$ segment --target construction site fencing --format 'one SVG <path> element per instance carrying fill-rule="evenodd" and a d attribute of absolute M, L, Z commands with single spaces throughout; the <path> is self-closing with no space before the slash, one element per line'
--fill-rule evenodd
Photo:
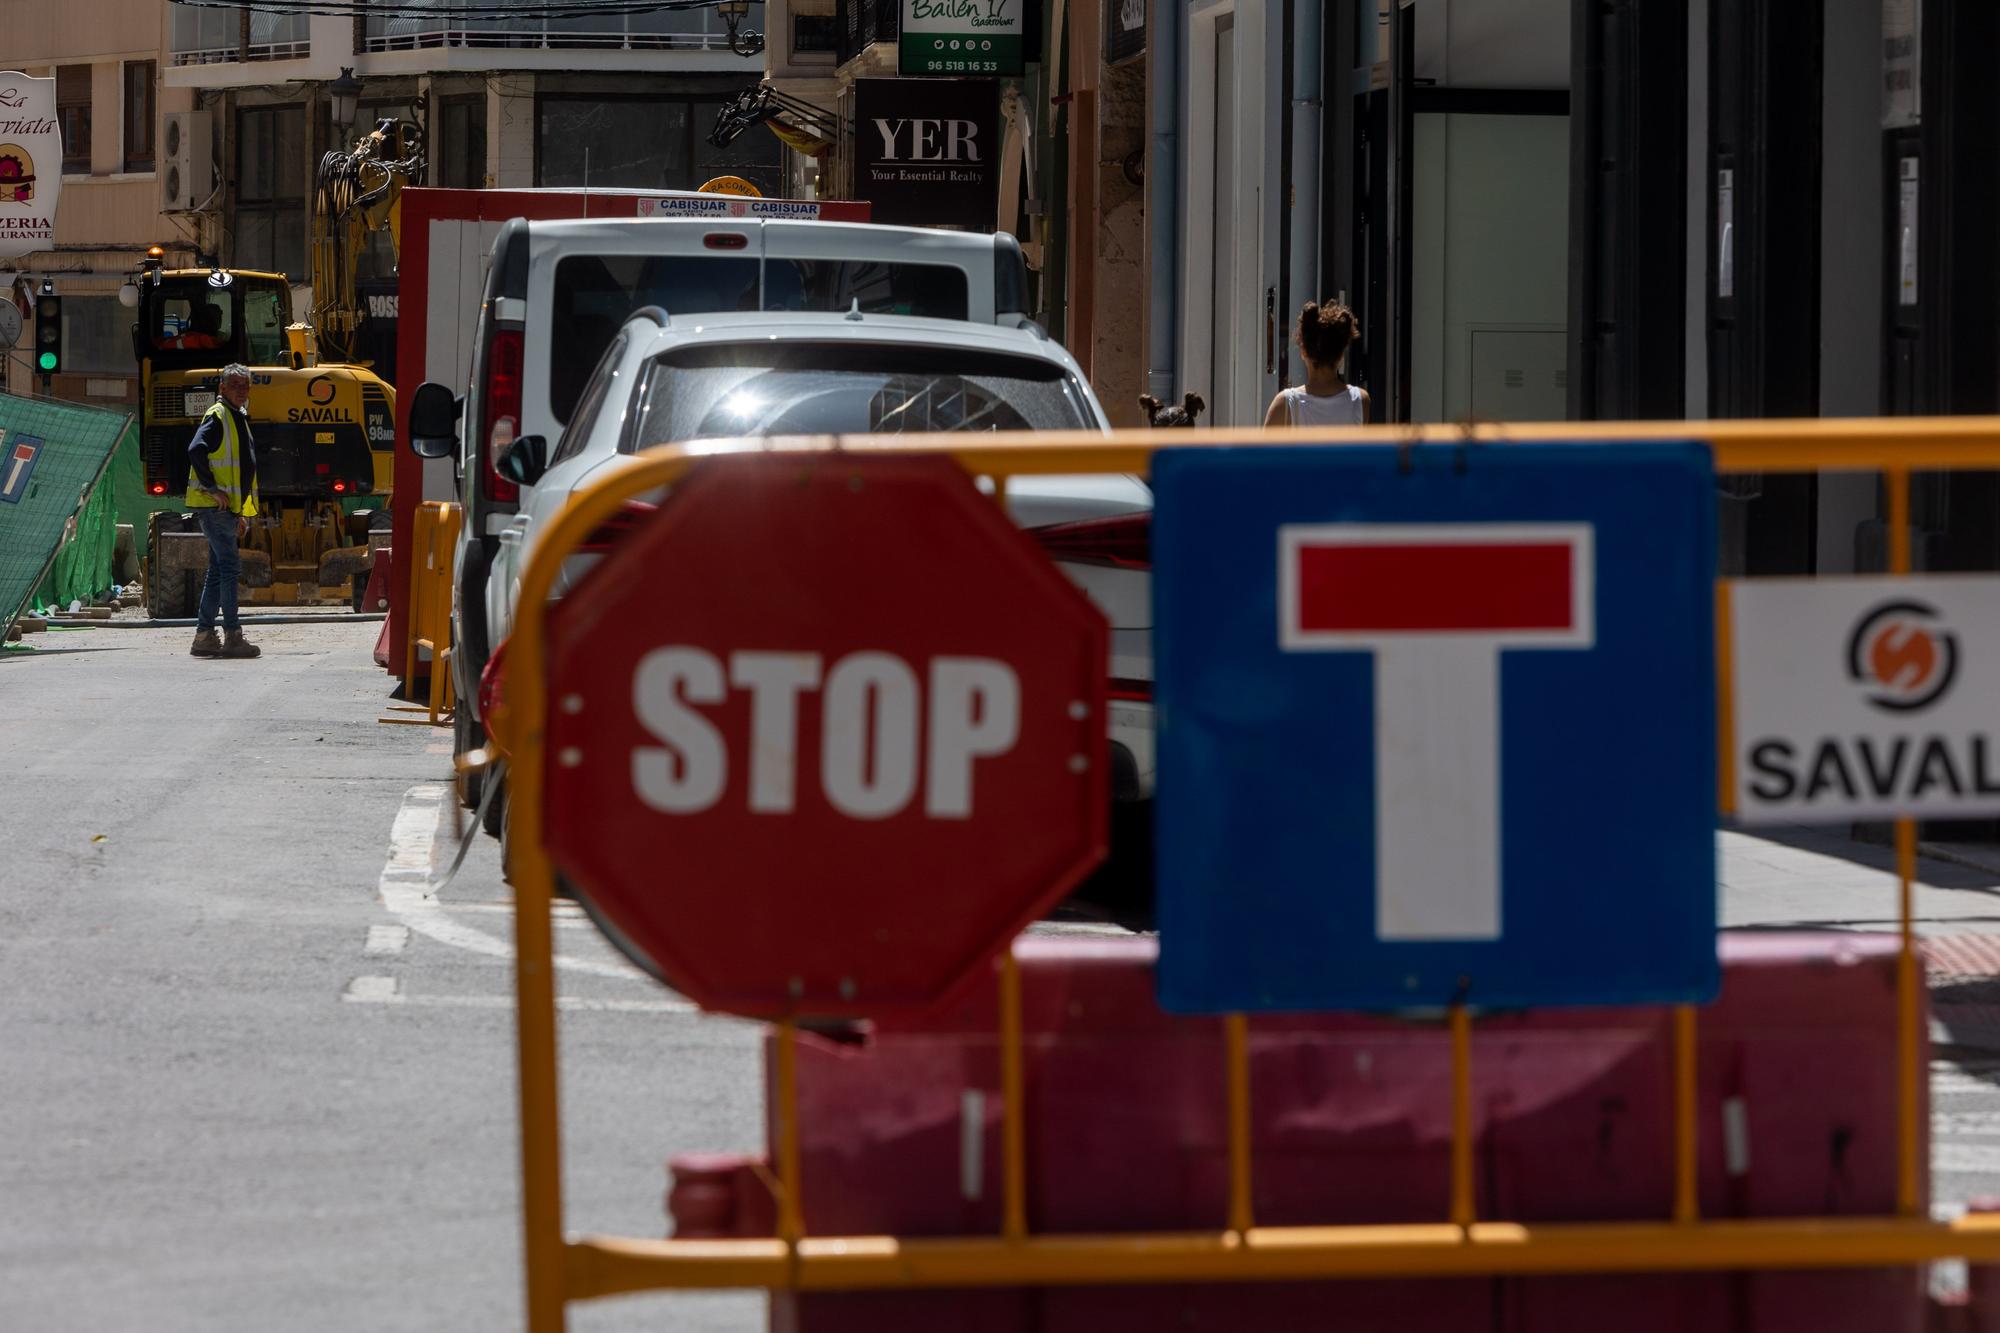
<path fill-rule="evenodd" d="M 1910 482 L 1913 472 L 2000 468 L 2000 420 L 1958 419 L 1535 425 L 1246 432 L 1213 430 L 1101 435 L 862 437 L 660 448 L 583 489 L 543 536 L 522 580 L 508 669 L 508 730 L 513 767 L 512 872 L 516 899 L 518 1028 L 529 1326 L 541 1333 L 563 1327 L 567 1303 L 639 1290 L 739 1288 L 821 1291 L 1017 1286 L 1912 1266 L 1936 1260 L 2000 1261 L 2000 1215 L 1976 1212 L 1948 1221 L 1927 1216 L 1921 1092 L 1926 1048 L 1912 900 L 1917 835 L 1913 820 L 1897 820 L 1897 1208 L 1884 1216 L 1705 1219 L 1697 1190 L 1697 1006 L 1672 1008 L 1671 1138 L 1658 1149 L 1673 1165 L 1672 1201 L 1656 1220 L 1542 1223 L 1478 1216 L 1475 1195 L 1471 1050 L 1476 1014 L 1461 1004 L 1451 1009 L 1449 1208 L 1432 1222 L 1362 1226 L 1260 1226 L 1252 1205 L 1253 1145 L 1245 1015 L 1224 1017 L 1225 1059 L 1215 1071 L 1215 1097 L 1228 1109 L 1228 1209 L 1208 1231 L 1085 1235 L 1032 1233 L 1027 1223 L 1020 970 L 1009 949 L 999 955 L 998 1031 L 1003 1097 L 1001 1227 L 993 1234 L 940 1237 L 806 1234 L 800 1204 L 795 1022 L 777 1023 L 773 1051 L 775 1235 L 767 1239 L 663 1239 L 567 1234 L 562 1203 L 551 904 L 555 885 L 544 829 L 548 601 L 564 559 L 628 501 L 744 452 L 948 455 L 1003 500 L 1013 477 L 1147 473 L 1158 450 L 1238 445 L 1390 444 L 1405 449 L 1502 450 L 1511 442 L 1706 441 L 1718 474 L 1869 472 L 1880 476 L 1889 535 L 1887 579 L 1911 572 Z M 1718 655 L 1727 663 L 1728 580 L 1717 585 Z M 1731 727 L 1726 669 L 1719 674 L 1723 736 Z"/>
<path fill-rule="evenodd" d="M 53 401 L 0 394 L 0 612 L 8 625 L 39 596 L 66 605 L 72 599 L 87 600 L 109 589 L 117 509 L 113 489 L 99 485 L 132 425 L 131 415 Z"/>
<path fill-rule="evenodd" d="M 455 554 L 463 515 L 459 505 L 443 502 L 423 502 L 415 513 L 411 547 L 410 608 L 402 654 L 403 712 L 422 713 L 422 717 L 382 718 L 385 723 L 433 725 L 448 725 L 456 701 L 451 669 Z M 426 681 L 426 701 L 420 705 L 414 703 L 419 678 Z"/>

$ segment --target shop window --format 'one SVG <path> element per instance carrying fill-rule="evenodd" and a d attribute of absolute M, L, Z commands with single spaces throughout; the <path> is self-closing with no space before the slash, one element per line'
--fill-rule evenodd
<path fill-rule="evenodd" d="M 793 16 L 793 35 L 792 52 L 794 56 L 823 54 L 832 57 L 837 49 L 837 18 L 831 14 L 795 14 Z"/>
<path fill-rule="evenodd" d="M 66 294 L 63 303 L 63 368 L 65 372 L 106 375 L 135 375 L 136 371 L 131 333 L 132 314 L 120 306 L 115 295 Z"/>

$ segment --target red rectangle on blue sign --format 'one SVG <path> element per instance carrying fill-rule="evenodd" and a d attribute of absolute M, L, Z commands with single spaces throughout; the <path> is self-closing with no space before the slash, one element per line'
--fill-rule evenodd
<path fill-rule="evenodd" d="M 1567 541 L 1532 544 L 1302 544 L 1298 550 L 1298 628 L 1307 632 L 1418 632 L 1542 630 L 1571 628 L 1574 617 L 1574 549 Z"/>
<path fill-rule="evenodd" d="M 17 435 L 12 440 L 5 456 L 0 458 L 0 502 L 19 503 L 26 494 L 43 441 L 40 437 Z"/>

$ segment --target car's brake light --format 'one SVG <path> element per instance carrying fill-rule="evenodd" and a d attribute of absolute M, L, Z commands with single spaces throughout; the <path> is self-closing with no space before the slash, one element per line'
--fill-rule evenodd
<path fill-rule="evenodd" d="M 509 503 L 518 502 L 519 486 L 499 473 L 498 464 L 519 433 L 522 408 L 522 386 L 524 355 L 524 333 L 516 329 L 495 329 L 487 356 L 487 372 L 481 416 L 488 430 L 483 466 L 485 493 L 489 500 Z"/>
<path fill-rule="evenodd" d="M 1148 680 L 1115 677 L 1108 680 L 1107 697 L 1111 702 L 1138 702 L 1151 703 L 1153 699 L 1153 683 Z"/>
<path fill-rule="evenodd" d="M 1150 569 L 1150 513 L 1136 513 L 1108 518 L 1082 520 L 1036 528 L 1029 532 L 1055 560 L 1100 564 L 1133 569 Z"/>
<path fill-rule="evenodd" d="M 653 514 L 658 506 L 644 501 L 628 500 L 617 511 L 598 526 L 585 541 L 575 548 L 576 553 L 603 554 L 613 549 L 641 522 Z"/>
<path fill-rule="evenodd" d="M 749 237 L 743 233 L 716 232 L 705 234 L 704 243 L 706 248 L 720 250 L 742 250 L 748 248 Z"/>

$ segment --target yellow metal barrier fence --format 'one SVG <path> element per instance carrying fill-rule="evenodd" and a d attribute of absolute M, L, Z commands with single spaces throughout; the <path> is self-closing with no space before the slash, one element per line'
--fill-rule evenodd
<path fill-rule="evenodd" d="M 386 724 L 448 726 L 456 702 L 450 667 L 455 555 L 463 514 L 458 504 L 424 501 L 415 513 L 411 545 L 410 606 L 405 639 L 402 680 L 405 701 L 413 697 L 420 651 L 429 653 L 427 705 L 406 704 L 395 707 L 400 711 L 426 714 L 421 718 L 387 717 L 378 720 Z"/>
<path fill-rule="evenodd" d="M 1156 450 L 1192 446 L 1358 444 L 1471 448 L 1516 442 L 1705 440 L 1721 473 L 1878 472 L 1887 488 L 1891 575 L 1910 572 L 1909 475 L 1914 471 L 2000 468 L 2000 418 L 1615 423 L 1265 431 L 1221 430 L 1038 435 L 821 437 L 660 448 L 583 489 L 554 523 L 525 570 L 509 652 L 518 1045 L 528 1326 L 536 1333 L 564 1328 L 568 1302 L 642 1290 L 738 1288 L 843 1290 L 1419 1276 L 1514 1275 L 1892 1266 L 1948 1259 L 2000 1262 L 2000 1213 L 1937 1221 L 1922 1215 L 1920 978 L 1912 924 L 1915 823 L 1899 820 L 1898 1212 L 1893 1216 L 1701 1220 L 1696 1191 L 1696 1010 L 1673 1010 L 1673 1215 L 1661 1221 L 1529 1224 L 1475 1218 L 1470 1098 L 1470 1013 L 1461 1005 L 1451 1012 L 1451 1198 L 1449 1218 L 1434 1224 L 1257 1227 L 1252 1211 L 1247 1019 L 1224 1019 L 1230 1174 L 1227 1225 L 1209 1232 L 1032 1235 L 1027 1232 L 1019 974 L 1010 951 L 1000 958 L 1003 1225 L 999 1235 L 946 1238 L 803 1235 L 793 1025 L 779 1024 L 775 1049 L 777 1238 L 684 1241 L 563 1234 L 551 918 L 553 875 L 543 838 L 547 600 L 564 558 L 628 499 L 677 481 L 703 459 L 733 452 L 947 454 L 1003 495 L 1010 476 L 1148 472 Z M 1725 672 L 1720 714 L 1726 737 L 1730 719 Z M 1727 583 L 1718 586 L 1718 615 L 1727 610 Z"/>

